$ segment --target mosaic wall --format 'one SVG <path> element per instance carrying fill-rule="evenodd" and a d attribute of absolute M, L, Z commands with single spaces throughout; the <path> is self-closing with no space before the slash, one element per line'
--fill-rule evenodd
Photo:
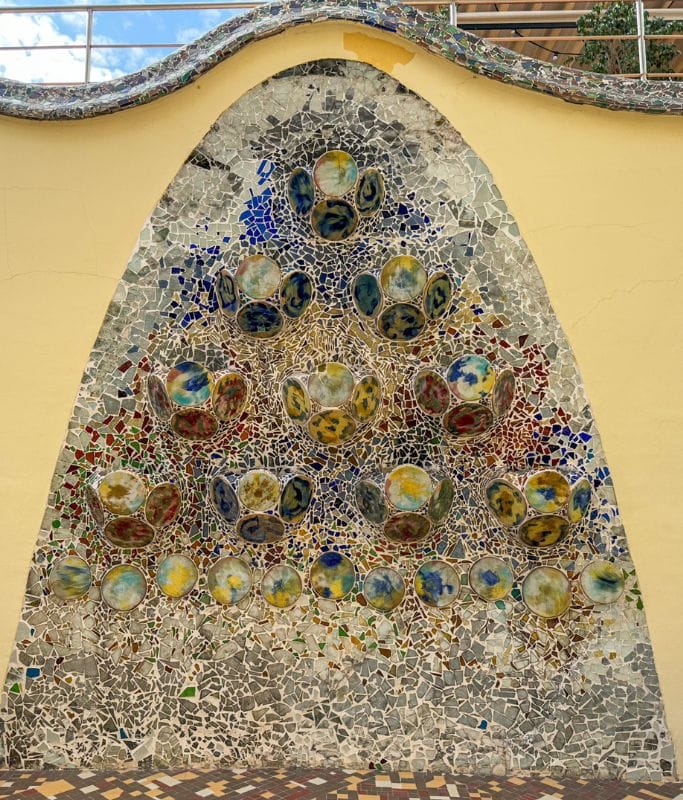
<path fill-rule="evenodd" d="M 179 172 L 150 218 L 118 288 L 84 374 L 35 554 L 1 708 L 5 762 L 14 767 L 216 764 L 292 764 L 494 773 L 532 772 L 655 778 L 672 774 L 673 762 L 640 594 L 593 420 L 571 352 L 550 307 L 540 275 L 486 167 L 436 111 L 376 69 L 346 62 L 318 62 L 277 76 L 251 91 L 218 120 Z"/>
<path fill-rule="evenodd" d="M 270 2 L 225 22 L 195 41 L 137 72 L 100 83 L 62 86 L 47 86 L 0 79 L 0 114 L 33 119 L 79 119 L 106 114 L 147 103 L 184 87 L 255 40 L 264 39 L 293 26 L 335 20 L 351 22 L 396 34 L 419 47 L 486 77 L 560 98 L 572 103 L 587 104 L 614 110 L 630 110 L 661 114 L 683 114 L 683 86 L 679 80 L 640 80 L 586 72 L 523 56 L 507 48 L 485 40 L 473 33 L 451 26 L 434 14 L 422 12 L 411 6 L 364 0 L 285 0 L 281 2 Z"/>

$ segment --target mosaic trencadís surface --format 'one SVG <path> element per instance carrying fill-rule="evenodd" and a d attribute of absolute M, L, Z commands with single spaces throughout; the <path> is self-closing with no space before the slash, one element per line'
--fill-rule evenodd
<path fill-rule="evenodd" d="M 421 48 L 486 77 L 560 98 L 572 103 L 584 103 L 614 110 L 630 110 L 678 115 L 683 113 L 683 94 L 677 81 L 648 81 L 639 83 L 628 78 L 590 73 L 527 57 L 521 58 L 517 53 L 468 31 L 451 26 L 442 18 L 411 6 L 366 0 L 274 0 L 233 17 L 190 44 L 134 73 L 98 83 L 62 86 L 38 85 L 0 78 L 0 114 L 35 119 L 79 119 L 111 113 L 150 102 L 184 87 L 252 42 L 269 37 L 290 27 L 334 20 L 341 20 L 392 33 Z"/>
<path fill-rule="evenodd" d="M 219 119 L 182 167 L 145 226 L 86 368 L 38 542 L 1 707 L 5 763 L 16 767 L 217 764 L 289 764 L 476 772 L 533 772 L 656 778 L 672 774 L 673 765 L 643 608 L 606 465 L 576 365 L 548 301 L 540 275 L 485 165 L 435 110 L 373 67 L 321 61 L 280 75 L 254 89 Z"/>

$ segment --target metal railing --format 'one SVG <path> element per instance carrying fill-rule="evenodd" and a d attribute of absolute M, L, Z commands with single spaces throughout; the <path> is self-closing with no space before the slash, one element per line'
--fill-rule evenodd
<path fill-rule="evenodd" d="M 596 0 L 572 0 L 573 4 L 582 8 L 556 10 L 536 7 L 564 5 L 570 0 L 499 0 L 507 9 L 478 11 L 469 9 L 494 5 L 494 0 L 464 0 L 460 3 L 423 0 L 414 0 L 410 5 L 432 9 L 448 7 L 450 23 L 468 29 L 482 29 L 489 25 L 493 27 L 514 30 L 514 35 L 485 35 L 486 40 L 503 44 L 548 42 L 637 41 L 639 71 L 621 76 L 645 80 L 652 78 L 682 78 L 683 73 L 648 73 L 647 56 L 647 42 L 654 40 L 683 40 L 683 34 L 647 34 L 645 28 L 645 8 L 643 0 L 633 0 L 637 27 L 636 34 L 608 35 L 519 34 L 519 30 L 563 28 L 574 26 L 580 16 L 590 11 Z M 122 49 L 177 49 L 190 42 L 97 43 L 94 39 L 95 15 L 130 12 L 226 10 L 244 11 L 264 4 L 268 0 L 253 0 L 249 2 L 216 2 L 139 3 L 15 6 L 0 6 L 0 26 L 3 15 L 60 15 L 66 13 L 85 14 L 85 39 L 83 43 L 56 44 L 2 45 L 0 51 L 35 51 L 48 50 L 84 52 L 84 74 L 81 83 L 92 83 L 92 55 L 99 50 Z M 683 20 L 683 8 L 647 8 L 648 15 L 673 20 Z M 533 1 L 534 10 L 510 10 L 510 6 L 530 5 Z M 622 0 L 599 0 L 601 5 L 618 2 Z"/>

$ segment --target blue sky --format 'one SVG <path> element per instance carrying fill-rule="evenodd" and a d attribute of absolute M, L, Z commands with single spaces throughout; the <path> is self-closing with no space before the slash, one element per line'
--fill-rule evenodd
<path fill-rule="evenodd" d="M 198 11 L 148 11 L 94 12 L 93 42 L 98 45 L 160 43 L 187 43 L 242 11 L 229 9 L 210 9 Z M 85 42 L 86 14 L 66 11 L 60 14 L 42 15 L 0 14 L 0 46 L 81 44 Z M 0 51 L 0 78 L 37 82 L 69 82 L 83 80 L 85 51 L 65 50 L 35 51 Z M 137 70 L 169 53 L 171 49 L 138 47 L 131 49 L 97 49 L 93 51 L 91 74 L 92 80 L 106 80 Z M 35 0 L 0 0 L 0 6 L 36 6 Z M 49 5 L 67 5 L 69 0 L 49 0 Z M 117 0 L 105 0 L 109 5 Z"/>

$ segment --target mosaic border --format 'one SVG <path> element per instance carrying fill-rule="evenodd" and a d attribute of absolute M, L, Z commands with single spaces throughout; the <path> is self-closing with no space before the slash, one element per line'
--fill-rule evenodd
<path fill-rule="evenodd" d="M 275 35 L 288 28 L 303 24 L 335 20 L 352 22 L 392 33 L 473 72 L 505 83 L 551 95 L 572 103 L 592 105 L 612 110 L 628 110 L 652 113 L 683 114 L 683 85 L 676 82 L 647 82 L 583 72 L 524 57 L 506 48 L 498 46 L 407 6 L 351 0 L 304 0 L 300 2 L 271 3 L 226 22 L 191 44 L 138 72 L 100 84 L 48 87 L 9 80 L 0 80 L 0 115 L 39 120 L 83 119 L 112 113 L 148 103 L 188 85 L 251 42 Z"/>

